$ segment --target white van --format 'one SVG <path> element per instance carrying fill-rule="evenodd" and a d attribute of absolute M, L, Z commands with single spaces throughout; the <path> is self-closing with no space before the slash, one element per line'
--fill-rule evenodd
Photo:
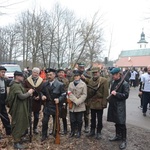
<path fill-rule="evenodd" d="M 7 64 L 1 64 L 1 66 L 5 67 L 7 70 L 5 74 L 8 79 L 8 85 L 14 78 L 14 72 L 17 71 L 22 71 L 19 65 L 18 64 L 10 63 L 11 64 L 7 63 L 9 64 L 5 63 Z"/>

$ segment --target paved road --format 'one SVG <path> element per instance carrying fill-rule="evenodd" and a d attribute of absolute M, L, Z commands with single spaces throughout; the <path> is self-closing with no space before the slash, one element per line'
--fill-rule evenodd
<path fill-rule="evenodd" d="M 131 88 L 130 93 L 130 95 L 126 102 L 127 114 L 127 123 L 130 124 L 143 128 L 148 129 L 150 129 L 150 110 L 147 111 L 147 115 L 145 118 L 142 113 L 142 112 L 143 111 L 138 108 L 138 107 L 140 104 L 140 100 L 138 96 L 138 86 L 137 88 L 133 89 L 135 88 Z M 104 115 L 105 116 L 107 116 L 107 110 L 105 110 Z"/>

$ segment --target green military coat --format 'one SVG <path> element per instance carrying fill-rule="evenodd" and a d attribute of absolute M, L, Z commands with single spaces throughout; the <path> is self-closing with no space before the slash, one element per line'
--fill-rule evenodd
<path fill-rule="evenodd" d="M 90 108 L 91 109 L 102 109 L 107 107 L 107 102 L 106 98 L 107 98 L 109 92 L 108 89 L 108 83 L 107 79 L 103 77 L 99 77 L 95 82 L 92 77 L 90 80 L 89 78 L 88 82 L 88 86 L 93 87 L 91 88 L 90 88 L 88 87 L 88 105 Z M 92 88 L 97 89 L 98 87 L 98 90 L 96 91 L 93 90 Z"/>
<path fill-rule="evenodd" d="M 9 112 L 12 118 L 12 123 L 11 121 L 12 129 L 12 135 L 15 141 L 19 141 L 22 135 L 29 126 L 29 119 L 28 102 L 26 98 L 24 99 L 19 99 L 18 94 L 23 94 L 25 93 L 25 89 L 23 87 L 21 83 L 15 82 L 10 86 L 10 89 L 7 100 L 8 105 L 10 109 L 9 108 Z M 30 96 L 29 94 L 26 96 Z"/>

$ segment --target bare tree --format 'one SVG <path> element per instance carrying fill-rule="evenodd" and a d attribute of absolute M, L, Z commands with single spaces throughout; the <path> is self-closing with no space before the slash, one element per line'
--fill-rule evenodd
<path fill-rule="evenodd" d="M 103 45 L 104 45 L 103 34 L 103 28 L 102 24 L 104 19 L 100 16 L 100 18 L 97 17 L 97 12 L 93 17 L 91 22 L 87 22 L 86 20 L 80 20 L 75 17 L 74 13 L 65 8 L 63 8 L 58 4 L 56 4 L 53 9 L 49 12 L 45 11 L 41 9 L 40 11 L 36 12 L 35 10 L 23 12 L 18 18 L 17 16 L 17 21 L 15 25 L 12 25 L 12 28 L 1 28 L 0 33 L 0 38 L 4 40 L 0 40 L 0 53 L 4 53 L 5 58 L 10 59 L 22 59 L 23 63 L 23 67 L 30 65 L 31 67 L 36 66 L 55 67 L 59 68 L 63 67 L 68 66 L 73 68 L 78 61 L 84 60 L 88 63 L 92 63 L 92 62 L 100 59 L 101 54 L 104 50 Z M 8 37 L 13 40 L 7 40 Z"/>

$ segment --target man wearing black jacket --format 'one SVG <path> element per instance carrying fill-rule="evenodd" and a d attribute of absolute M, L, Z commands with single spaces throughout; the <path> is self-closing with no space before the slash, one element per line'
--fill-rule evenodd
<path fill-rule="evenodd" d="M 66 98 L 66 94 L 65 89 L 63 83 L 59 82 L 55 77 L 56 77 L 56 70 L 52 69 L 46 69 L 47 77 L 48 81 L 47 81 L 43 84 L 42 93 L 43 94 L 42 99 L 45 103 L 43 111 L 42 129 L 42 137 L 41 141 L 44 142 L 42 141 L 46 140 L 47 136 L 48 124 L 50 115 L 52 115 L 54 119 L 53 120 L 55 123 L 56 108 L 56 104 L 60 105 L 59 106 L 59 108 L 60 110 L 63 103 L 64 103 Z"/>
<path fill-rule="evenodd" d="M 112 96 L 112 97 L 109 102 L 109 106 L 108 111 L 107 121 L 113 122 L 115 123 L 116 131 L 116 135 L 113 137 L 108 139 L 111 141 L 115 141 L 122 140 L 122 141 L 119 147 L 121 149 L 125 149 L 127 144 L 126 141 L 127 136 L 126 123 L 126 99 L 128 98 L 129 94 L 129 84 L 125 81 L 124 80 L 122 84 L 116 92 L 115 90 L 116 86 L 120 83 L 121 79 L 121 75 L 120 70 L 119 68 L 114 68 L 111 72 L 113 80 L 112 86 L 111 87 L 110 92 Z"/>

